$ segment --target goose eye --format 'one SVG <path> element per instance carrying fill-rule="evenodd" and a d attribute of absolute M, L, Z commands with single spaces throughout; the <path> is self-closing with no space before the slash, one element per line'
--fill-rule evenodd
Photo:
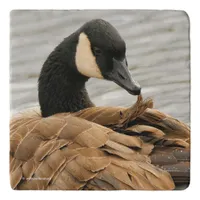
<path fill-rule="evenodd" d="M 96 47 L 95 48 L 94 46 L 93 51 L 95 55 L 96 56 L 100 56 L 102 53 L 101 49 L 100 49 Z"/>

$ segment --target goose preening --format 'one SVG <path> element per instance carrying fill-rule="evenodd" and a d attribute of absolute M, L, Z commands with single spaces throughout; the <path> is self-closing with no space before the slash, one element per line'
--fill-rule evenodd
<path fill-rule="evenodd" d="M 87 22 L 79 29 L 61 42 L 48 57 L 43 66 L 39 78 L 38 85 L 40 109 L 29 109 L 16 115 L 11 119 L 10 128 L 10 168 L 11 188 L 25 190 L 30 189 L 35 190 L 52 189 L 67 190 L 140 190 L 169 190 L 174 189 L 176 184 L 189 184 L 190 152 L 189 148 L 190 128 L 182 122 L 153 108 L 153 101 L 149 99 L 143 100 L 139 84 L 133 80 L 129 72 L 127 63 L 125 42 L 113 26 L 104 20 L 98 19 Z M 89 97 L 84 83 L 91 77 L 113 81 L 133 95 L 138 95 L 137 101 L 130 108 L 120 107 L 95 107 Z"/>

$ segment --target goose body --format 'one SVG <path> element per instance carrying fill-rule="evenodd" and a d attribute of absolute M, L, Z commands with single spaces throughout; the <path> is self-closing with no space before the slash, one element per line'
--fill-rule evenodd
<path fill-rule="evenodd" d="M 143 100 L 140 94 L 141 89 L 138 83 L 132 79 L 128 70 L 125 54 L 125 43 L 115 28 L 107 22 L 97 19 L 87 23 L 57 46 L 44 63 L 39 79 L 39 97 L 40 109 L 32 109 L 19 113 L 12 118 L 10 124 L 10 168 L 11 188 L 16 189 L 51 190 L 55 189 L 64 190 L 118 190 L 122 189 L 131 190 L 163 190 L 174 189 L 176 183 L 189 183 L 189 167 L 190 155 L 189 146 L 190 130 L 187 125 L 153 108 L 153 103 L 151 99 Z M 85 87 L 85 82 L 91 77 L 112 80 L 132 94 L 139 95 L 136 103 L 129 108 L 117 107 L 96 107 L 90 100 Z"/>

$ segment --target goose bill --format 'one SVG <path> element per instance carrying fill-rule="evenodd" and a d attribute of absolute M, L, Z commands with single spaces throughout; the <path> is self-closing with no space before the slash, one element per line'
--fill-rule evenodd
<path fill-rule="evenodd" d="M 117 60 L 113 58 L 113 67 L 112 71 L 107 74 L 107 79 L 112 81 L 119 85 L 119 86 L 123 88 L 131 94 L 134 95 L 140 95 L 141 91 L 141 88 L 138 82 L 137 82 L 132 78 L 127 65 L 125 59 L 122 61 Z"/>

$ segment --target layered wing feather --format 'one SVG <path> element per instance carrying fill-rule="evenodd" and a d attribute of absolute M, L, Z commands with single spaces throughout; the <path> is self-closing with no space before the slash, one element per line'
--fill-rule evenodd
<path fill-rule="evenodd" d="M 74 116 L 77 116 L 110 128 L 115 131 L 131 136 L 132 136 L 132 140 L 139 141 L 143 141 L 138 144 L 138 151 L 143 154 L 148 155 L 151 160 L 152 164 L 157 166 L 170 172 L 175 183 L 188 183 L 190 175 L 190 151 L 189 147 L 190 135 L 190 130 L 189 126 L 178 120 L 153 108 L 153 102 L 150 98 L 144 101 L 140 95 L 137 101 L 133 106 L 129 108 L 115 107 L 96 107 L 85 109 L 74 114 Z M 119 143 L 125 140 L 120 138 Z M 127 140 L 126 144 L 130 143 Z"/>
<path fill-rule="evenodd" d="M 143 189 L 147 190 L 158 189 L 174 189 L 174 184 L 168 172 L 150 164 L 149 158 L 145 155 L 150 153 L 153 145 L 144 143 L 140 137 L 120 134 L 115 131 L 100 125 L 72 115 L 68 113 L 55 115 L 47 118 L 41 118 L 37 112 L 32 112 L 25 115 L 21 114 L 11 120 L 10 145 L 10 173 L 11 185 L 13 189 L 28 190 L 41 190 L 45 189 L 54 190 L 77 190 L 81 189 L 88 190 L 111 190 L 122 189 L 130 190 L 135 189 L 139 190 Z"/>

